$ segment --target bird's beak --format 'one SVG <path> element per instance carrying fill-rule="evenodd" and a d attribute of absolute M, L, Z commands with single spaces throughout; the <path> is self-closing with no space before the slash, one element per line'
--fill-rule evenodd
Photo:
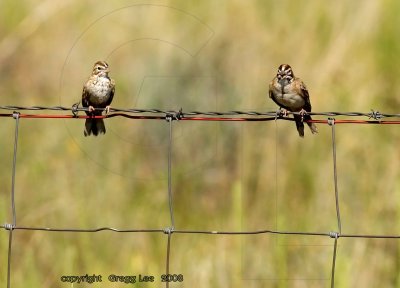
<path fill-rule="evenodd" d="M 288 80 L 284 77 L 285 78 L 282 78 L 278 81 L 281 86 L 286 86 L 288 84 Z"/>

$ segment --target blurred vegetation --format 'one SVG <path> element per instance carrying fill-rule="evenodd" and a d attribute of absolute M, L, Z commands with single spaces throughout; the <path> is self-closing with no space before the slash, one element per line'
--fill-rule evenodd
<path fill-rule="evenodd" d="M 101 59 L 108 61 L 117 86 L 113 107 L 127 107 L 196 110 L 247 110 L 270 111 L 278 108 L 267 97 L 267 87 L 280 63 L 289 63 L 308 86 L 314 111 L 368 111 L 372 109 L 398 114 L 400 105 L 398 73 L 400 66 L 400 2 L 394 0 L 318 1 L 265 1 L 257 0 L 185 1 L 181 0 L 161 1 L 67 1 L 1 0 L 0 5 L 0 105 L 71 105 L 81 99 L 81 90 L 94 62 Z M 319 125 L 320 134 L 313 136 L 307 129 L 305 139 L 300 139 L 292 122 L 264 123 L 174 122 L 173 179 L 176 229 L 238 230 L 275 229 L 287 231 L 337 231 L 334 194 L 330 126 Z M 167 159 L 168 123 L 161 121 L 136 121 L 115 118 L 106 120 L 107 135 L 96 138 L 83 138 L 83 120 L 21 120 L 16 181 L 17 226 L 90 228 L 110 226 L 117 228 L 162 228 L 170 226 L 167 193 Z M 184 274 L 185 282 L 174 287 L 329 287 L 333 240 L 325 237 L 181 235 L 175 233 L 172 237 L 171 272 Z M 165 271 L 166 236 L 161 234 L 132 234 L 104 232 L 93 234 L 14 231 L 11 287 L 70 287 L 60 282 L 61 275 L 103 274 L 103 278 L 112 273 L 122 275 L 149 274 L 157 277 Z M 337 159 L 343 234 L 400 234 L 399 128 L 394 126 L 337 125 Z M 400 287 L 400 248 L 398 240 L 376 240 L 339 238 L 335 287 Z M 1 161 L 0 168 L 0 223 L 11 223 L 10 198 L 14 120 L 3 117 L 0 132 Z M 0 234 L 0 284 L 6 281 L 8 234 L 4 229 Z M 161 287 L 159 282 L 137 287 Z"/>

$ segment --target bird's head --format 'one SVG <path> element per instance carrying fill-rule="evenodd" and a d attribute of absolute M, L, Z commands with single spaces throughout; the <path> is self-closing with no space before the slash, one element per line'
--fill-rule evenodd
<path fill-rule="evenodd" d="M 93 75 L 107 77 L 109 72 L 108 64 L 104 61 L 98 61 L 94 64 L 92 74 Z"/>
<path fill-rule="evenodd" d="M 283 86 L 285 86 L 290 83 L 294 80 L 294 75 L 291 66 L 287 64 L 281 64 L 278 69 L 277 74 L 277 78 L 279 83 Z"/>

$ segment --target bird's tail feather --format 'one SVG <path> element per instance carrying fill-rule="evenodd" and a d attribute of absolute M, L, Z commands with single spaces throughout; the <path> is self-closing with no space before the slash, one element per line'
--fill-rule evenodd
<path fill-rule="evenodd" d="M 307 124 L 309 127 L 312 133 L 313 134 L 318 133 L 318 130 L 315 124 L 316 123 L 307 122 Z M 312 120 L 311 116 L 309 115 L 304 115 L 304 119 L 303 120 L 305 121 Z"/>
<path fill-rule="evenodd" d="M 87 118 L 85 122 L 84 136 L 90 136 L 92 133 L 94 136 L 98 136 L 100 134 L 105 134 L 106 132 L 105 124 L 104 123 L 103 119 L 95 119 Z"/>
<path fill-rule="evenodd" d="M 296 123 L 296 127 L 300 137 L 304 137 L 304 124 L 301 118 L 302 118 L 301 115 L 294 115 L 295 123 Z"/>
<path fill-rule="evenodd" d="M 300 137 L 304 137 L 304 125 L 303 121 L 305 121 L 312 120 L 311 116 L 306 114 L 303 117 L 300 115 L 295 114 L 294 117 L 297 129 Z M 306 122 L 310 129 L 312 133 L 313 134 L 318 133 L 318 130 L 315 124 L 315 123 Z"/>

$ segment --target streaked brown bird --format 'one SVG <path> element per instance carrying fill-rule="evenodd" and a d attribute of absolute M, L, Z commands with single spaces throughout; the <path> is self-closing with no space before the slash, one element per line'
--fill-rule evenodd
<path fill-rule="evenodd" d="M 90 109 L 85 113 L 90 116 L 97 116 L 102 115 L 102 110 L 97 110 L 94 108 L 101 108 L 105 109 L 107 115 L 109 112 L 110 107 L 115 91 L 115 81 L 109 77 L 109 65 L 104 61 L 97 61 L 93 67 L 92 73 L 83 87 L 82 98 L 82 106 Z M 87 118 L 85 124 L 84 136 L 89 136 L 92 134 L 95 136 L 106 133 L 106 130 L 103 119 Z"/>
<path fill-rule="evenodd" d="M 281 108 L 284 115 L 286 115 L 287 111 L 294 112 L 299 112 L 299 114 L 293 114 L 298 132 L 300 137 L 304 137 L 304 125 L 303 120 L 312 120 L 311 116 L 305 112 L 311 112 L 311 105 L 308 91 L 305 85 L 301 79 L 294 76 L 292 69 L 289 64 L 283 64 L 279 66 L 277 74 L 273 79 L 269 85 L 269 97 Z M 307 122 L 310 129 L 313 134 L 318 132 L 316 124 Z"/>

